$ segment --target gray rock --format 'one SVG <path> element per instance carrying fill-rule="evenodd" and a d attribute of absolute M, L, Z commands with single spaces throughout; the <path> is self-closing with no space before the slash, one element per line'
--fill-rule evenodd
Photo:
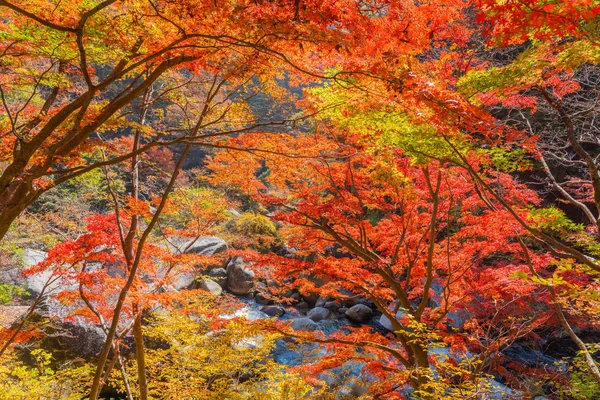
<path fill-rule="evenodd" d="M 262 294 L 261 293 L 257 293 L 255 296 L 255 300 L 258 304 L 269 305 L 273 303 L 273 301 Z"/>
<path fill-rule="evenodd" d="M 60 323 L 59 326 L 55 326 L 56 330 L 50 340 L 56 340 L 57 342 L 54 348 L 66 349 L 80 357 L 87 359 L 98 356 L 102 349 L 107 336 L 101 328 L 85 322 L 77 321 L 75 323 L 65 322 Z"/>
<path fill-rule="evenodd" d="M 354 322 L 361 323 L 365 322 L 371 318 L 373 314 L 373 310 L 365 305 L 361 304 L 357 304 L 348 309 L 345 313 L 346 317 Z"/>
<path fill-rule="evenodd" d="M 200 288 L 207 291 L 216 296 L 220 296 L 222 293 L 222 287 L 216 282 L 209 279 L 203 279 L 201 283 L 200 284 Z"/>
<path fill-rule="evenodd" d="M 294 303 L 299 303 L 301 300 L 301 296 L 300 294 L 296 292 L 297 293 L 292 293 L 291 296 L 285 296 L 291 298 Z"/>
<path fill-rule="evenodd" d="M 381 316 L 379 320 L 380 324 L 388 330 L 390 331 L 394 331 L 394 329 L 391 322 L 385 315 L 381 315 Z M 402 318 L 405 314 L 405 312 L 403 309 L 399 309 L 397 313 L 396 314 L 396 319 L 398 320 Z"/>
<path fill-rule="evenodd" d="M 328 309 L 333 312 L 336 312 L 340 310 L 342 306 L 338 301 L 328 301 L 322 306 L 327 309 Z"/>
<path fill-rule="evenodd" d="M 271 306 L 266 306 L 261 308 L 261 311 L 271 317 L 277 317 L 281 316 L 285 314 L 285 310 L 283 307 L 279 306 L 269 305 Z"/>
<path fill-rule="evenodd" d="M 314 308 L 308 312 L 307 317 L 316 322 L 327 319 L 331 316 L 331 311 L 325 308 L 321 307 L 316 307 Z"/>
<path fill-rule="evenodd" d="M 228 246 L 224 240 L 218 237 L 212 236 L 202 236 L 196 239 L 192 239 L 179 237 L 170 237 L 168 246 L 172 251 L 176 251 L 182 253 L 191 253 L 205 255 L 213 255 L 227 250 Z"/>
<path fill-rule="evenodd" d="M 172 285 L 174 289 L 179 290 L 186 289 L 192 287 L 195 283 L 195 279 L 194 275 L 188 272 L 183 272 L 176 275 L 172 278 Z"/>
<path fill-rule="evenodd" d="M 226 287 L 227 279 L 227 273 L 225 269 L 223 268 L 214 268 L 209 271 L 208 274 L 211 278 L 213 280 L 219 284 L 222 288 Z"/>
<path fill-rule="evenodd" d="M 299 331 L 314 331 L 318 328 L 318 324 L 317 324 L 312 320 L 308 318 L 300 318 L 293 320 L 294 321 L 290 325 L 292 329 Z"/>
<path fill-rule="evenodd" d="M 246 268 L 243 261 L 240 257 L 236 257 L 227 265 L 227 287 L 232 294 L 239 295 L 246 295 L 254 289 L 254 279 L 255 275 L 254 272 Z"/>
<path fill-rule="evenodd" d="M 204 236 L 197 239 L 190 247 L 187 251 L 187 253 L 191 253 L 205 255 L 213 255 L 227 250 L 228 247 L 226 242 L 222 239 L 218 237 L 212 236 Z"/>
<path fill-rule="evenodd" d="M 47 269 L 39 273 L 25 277 L 21 275 L 24 269 L 37 264 L 45 259 L 47 253 L 38 250 L 30 249 L 24 249 L 23 260 L 23 266 L 15 266 L 3 276 L 8 280 L 2 282 L 26 287 L 33 296 L 38 296 L 44 289 L 44 296 L 48 296 L 67 289 L 75 289 L 79 286 L 74 280 L 62 279 L 58 279 L 51 283 L 48 282 L 53 278 L 53 273 L 51 269 Z M 96 266 L 89 265 L 88 268 L 91 269 Z"/>
<path fill-rule="evenodd" d="M 324 307 L 325 303 L 330 300 L 329 296 L 323 297 L 321 296 L 320 295 L 315 304 L 315 307 Z"/>
<path fill-rule="evenodd" d="M 304 301 L 308 303 L 311 306 L 315 306 L 319 298 L 319 295 L 315 293 L 311 293 L 303 296 Z"/>
<path fill-rule="evenodd" d="M 21 283 L 15 282 L 15 284 L 25 285 L 29 291 L 36 295 L 38 295 L 43 289 L 52 275 L 52 271 L 48 269 L 42 272 L 28 276 Z M 47 253 L 38 250 L 28 249 L 24 249 L 23 259 L 24 267 L 27 268 L 37 264 L 45 259 Z M 53 291 L 58 289 L 57 285 L 52 285 L 52 287 L 47 288 L 45 292 L 46 295 Z"/>
<path fill-rule="evenodd" d="M 303 301 L 296 304 L 295 307 L 300 310 L 307 310 L 310 306 L 307 302 Z"/>

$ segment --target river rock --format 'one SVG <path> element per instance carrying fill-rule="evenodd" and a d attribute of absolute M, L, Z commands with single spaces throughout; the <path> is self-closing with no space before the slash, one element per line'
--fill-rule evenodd
<path fill-rule="evenodd" d="M 304 301 L 308 303 L 311 306 L 316 306 L 316 302 L 317 302 L 320 296 L 319 295 L 315 293 L 313 293 L 304 295 L 303 296 Z"/>
<path fill-rule="evenodd" d="M 171 285 L 172 285 L 174 289 L 179 290 L 191 288 L 196 283 L 195 277 L 192 273 L 186 272 L 182 272 L 174 276 L 173 276 Z"/>
<path fill-rule="evenodd" d="M 216 282 L 212 280 L 208 279 L 203 279 L 201 283 L 200 284 L 200 288 L 209 292 L 215 296 L 220 296 L 222 293 L 222 287 Z"/>
<path fill-rule="evenodd" d="M 255 275 L 253 271 L 245 267 L 243 260 L 239 257 L 235 257 L 227 266 L 227 287 L 232 294 L 239 295 L 246 295 L 254 289 L 254 279 Z"/>
<path fill-rule="evenodd" d="M 338 312 L 342 307 L 341 303 L 337 301 L 328 301 L 322 306 L 325 308 L 333 312 Z"/>
<path fill-rule="evenodd" d="M 186 253 L 190 253 L 204 255 L 208 256 L 223 252 L 223 251 L 227 250 L 228 246 L 226 242 L 222 239 L 218 237 L 212 236 L 202 236 L 195 240 L 187 241 L 183 247 Z"/>
<path fill-rule="evenodd" d="M 273 303 L 273 301 L 265 296 L 260 292 L 255 295 L 255 300 L 258 304 L 269 305 Z"/>
<path fill-rule="evenodd" d="M 361 304 L 357 304 L 348 309 L 345 313 L 347 318 L 354 322 L 361 323 L 365 322 L 371 318 L 373 314 L 373 310 L 365 305 Z"/>
<path fill-rule="evenodd" d="M 269 316 L 272 317 L 277 317 L 281 316 L 285 314 L 285 310 L 283 307 L 279 306 L 271 305 L 267 305 L 269 306 L 262 307 L 261 310 L 263 312 Z"/>
<path fill-rule="evenodd" d="M 379 322 L 383 327 L 390 331 L 394 331 L 394 329 L 391 322 L 385 315 L 381 315 Z M 405 311 L 401 308 L 396 314 L 396 319 L 399 320 L 405 315 Z"/>
<path fill-rule="evenodd" d="M 307 317 L 314 321 L 314 322 L 318 322 L 329 318 L 331 314 L 331 311 L 325 308 L 321 307 L 315 307 L 307 313 Z"/>
<path fill-rule="evenodd" d="M 325 303 L 330 300 L 329 296 L 324 297 L 320 295 L 315 304 L 315 307 L 324 307 Z"/>
<path fill-rule="evenodd" d="M 299 331 L 299 330 L 304 331 L 314 331 L 318 328 L 318 324 L 309 318 L 299 318 L 292 321 L 291 325 L 290 325 L 292 329 Z"/>
<path fill-rule="evenodd" d="M 227 279 L 227 271 L 223 268 L 212 268 L 208 273 L 211 279 L 218 283 L 222 288 L 226 287 Z"/>

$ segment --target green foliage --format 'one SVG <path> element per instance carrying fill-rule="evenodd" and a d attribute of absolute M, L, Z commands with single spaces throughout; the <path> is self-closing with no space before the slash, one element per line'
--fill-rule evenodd
<path fill-rule="evenodd" d="M 500 171 L 510 173 L 530 169 L 532 164 L 527 158 L 528 154 L 527 151 L 521 148 L 505 149 L 499 147 L 495 147 L 488 150 L 479 150 L 483 153 L 489 155 L 491 163 L 494 167 Z"/>
<path fill-rule="evenodd" d="M 459 79 L 457 85 L 459 92 L 469 97 L 494 90 L 503 90 L 513 86 L 518 83 L 523 84 L 529 82 L 533 83 L 539 80 L 544 68 L 548 63 L 540 56 L 541 48 L 532 46 L 521 53 L 513 62 L 506 66 L 502 67 L 493 67 L 483 70 L 473 70 Z"/>
<path fill-rule="evenodd" d="M 6 284 L 0 283 L 0 304 L 6 304 L 12 301 L 14 297 L 19 296 L 28 296 L 29 294 L 25 287 L 10 284 Z"/>
<path fill-rule="evenodd" d="M 583 224 L 578 224 L 574 222 L 565 215 L 563 211 L 555 207 L 547 207 L 549 208 L 530 209 L 529 214 L 529 218 L 533 226 L 542 230 L 554 232 L 560 234 L 564 234 L 582 232 L 584 228 Z"/>
<path fill-rule="evenodd" d="M 578 400 L 587 400 L 598 399 L 598 395 L 600 392 L 600 385 L 588 371 L 588 367 L 582 353 L 578 353 L 569 369 L 569 373 L 571 380 L 571 385 L 561 385 L 556 388 L 561 399 Z M 596 350 L 600 350 L 600 346 L 596 345 L 588 345 L 588 348 L 593 351 Z"/>
<path fill-rule="evenodd" d="M 360 133 L 366 142 L 372 143 L 375 141 L 376 145 L 371 147 L 372 151 L 392 150 L 401 149 L 408 155 L 412 157 L 414 162 L 420 164 L 427 164 L 432 158 L 452 160 L 456 158 L 455 153 L 446 140 L 436 129 L 432 124 L 420 122 L 410 115 L 390 108 L 370 108 L 365 110 L 353 105 L 353 100 L 348 93 L 335 90 L 332 86 L 326 86 L 322 88 L 313 89 L 311 92 L 323 106 L 333 104 L 341 104 L 320 113 L 318 118 L 333 121 L 338 127 Z M 465 140 L 453 140 L 455 146 L 464 153 L 469 147 Z"/>

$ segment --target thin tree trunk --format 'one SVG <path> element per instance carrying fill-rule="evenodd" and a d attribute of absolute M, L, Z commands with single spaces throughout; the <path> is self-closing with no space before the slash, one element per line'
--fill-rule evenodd
<path fill-rule="evenodd" d="M 148 390 L 146 374 L 145 349 L 142 325 L 142 317 L 141 312 L 136 316 L 133 328 L 133 332 L 136 349 L 135 353 L 136 355 L 137 370 L 138 376 L 139 398 L 141 400 L 148 400 Z"/>
<path fill-rule="evenodd" d="M 100 392 L 102 373 L 106 364 L 111 347 L 111 343 L 115 336 L 118 327 L 120 316 L 129 292 L 135 280 L 145 242 L 156 224 L 161 213 L 166 203 L 168 195 L 173 188 L 182 166 L 183 162 L 192 146 L 188 144 L 183 151 L 177 163 L 169 183 L 157 208 L 155 213 L 140 239 L 137 246 L 137 250 L 135 253 L 135 258 L 131 267 L 128 279 L 119 294 L 111 323 L 103 349 L 99 357 L 97 365 L 96 373 L 93 380 L 90 395 L 90 400 L 97 400 Z"/>

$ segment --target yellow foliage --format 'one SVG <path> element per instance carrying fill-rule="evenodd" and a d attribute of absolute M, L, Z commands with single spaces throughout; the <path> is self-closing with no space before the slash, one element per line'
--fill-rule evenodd
<path fill-rule="evenodd" d="M 220 318 L 218 313 L 231 313 L 234 309 L 220 308 L 216 300 L 201 293 L 190 296 L 190 301 L 179 309 L 154 313 L 144 333 L 150 344 L 146 356 L 149 390 L 151 399 L 193 399 L 197 400 L 212 399 L 267 399 L 287 400 L 312 397 L 311 387 L 298 375 L 285 372 L 285 366 L 277 363 L 269 356 L 279 335 L 265 332 L 242 319 L 234 318 Z M 132 382 L 136 382 L 136 366 L 134 362 L 126 366 Z M 117 388 L 121 383 L 120 374 L 114 371 L 112 381 Z"/>
<path fill-rule="evenodd" d="M 36 363 L 32 366 L 26 365 L 13 353 L 4 355 L 0 364 L 0 400 L 51 400 L 55 399 L 68 400 L 77 400 L 82 399 L 88 390 L 87 385 L 90 381 L 94 371 L 93 366 L 86 364 L 79 366 L 66 366 L 55 370 L 51 368 L 52 355 L 40 349 L 30 352 Z"/>

